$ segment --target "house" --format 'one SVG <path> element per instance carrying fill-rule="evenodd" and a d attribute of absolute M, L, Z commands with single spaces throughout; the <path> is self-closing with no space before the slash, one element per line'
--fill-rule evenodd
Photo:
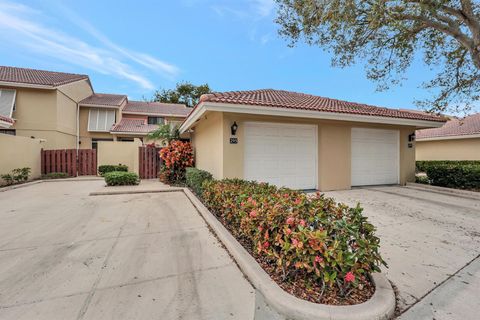
<path fill-rule="evenodd" d="M 402 184 L 414 180 L 415 164 L 415 146 L 414 137 L 415 129 L 441 127 L 445 121 L 442 117 L 425 114 L 377 107 L 287 91 L 268 89 L 207 94 L 202 96 L 199 103 L 182 124 L 180 131 L 191 133 L 198 168 L 211 172 L 215 178 L 239 178 L 262 181 L 298 189 L 317 189 L 322 191 L 348 189 L 354 186 L 389 184 Z"/>
<path fill-rule="evenodd" d="M 0 66 L 0 133 L 37 138 L 45 140 L 44 149 L 59 149 L 80 148 L 85 149 L 96 148 L 99 141 L 131 141 L 135 138 L 145 140 L 148 133 L 154 130 L 162 123 L 179 124 L 191 110 L 182 104 L 169 104 L 152 102 L 130 101 L 126 95 L 116 94 L 95 93 L 88 75 L 74 74 L 22 68 Z"/>
<path fill-rule="evenodd" d="M 416 134 L 417 145 L 416 150 L 416 160 L 480 160 L 480 112 L 463 118 L 452 118 L 441 127 L 437 128 L 418 130 Z"/>

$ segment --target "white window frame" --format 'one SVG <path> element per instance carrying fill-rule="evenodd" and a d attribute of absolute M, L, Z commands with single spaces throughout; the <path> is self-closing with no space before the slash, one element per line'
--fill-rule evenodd
<path fill-rule="evenodd" d="M 90 108 L 89 111 L 87 129 L 90 132 L 110 132 L 111 126 L 108 126 L 109 112 L 113 112 L 114 119 L 112 125 L 116 123 L 116 110 L 112 109 Z M 100 112 L 105 112 L 105 122 L 103 126 L 104 129 L 100 128 L 99 127 L 99 123 L 98 123 L 100 116 Z M 91 127 L 92 116 L 92 112 L 96 112 L 96 123 L 94 128 Z"/>
<path fill-rule="evenodd" d="M 14 89 L 0 89 L 0 96 L 2 95 L 2 91 L 6 90 L 13 91 L 14 93 L 13 95 L 12 104 L 9 109 L 10 111 L 11 112 L 7 115 L 3 115 L 11 118 L 12 118 L 13 114 L 13 111 L 15 111 L 15 107 L 16 103 L 15 104 L 16 98 L 16 90 Z"/>

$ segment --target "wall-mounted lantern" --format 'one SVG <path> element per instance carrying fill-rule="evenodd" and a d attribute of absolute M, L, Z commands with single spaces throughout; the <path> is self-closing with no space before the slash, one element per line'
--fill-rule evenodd
<path fill-rule="evenodd" d="M 408 136 L 408 141 L 411 142 L 415 141 L 416 136 L 415 133 L 413 133 Z"/>
<path fill-rule="evenodd" d="M 237 130 L 238 128 L 238 124 L 237 126 L 236 122 L 234 122 L 231 127 L 231 135 L 234 135 L 232 136 L 236 135 Z"/>

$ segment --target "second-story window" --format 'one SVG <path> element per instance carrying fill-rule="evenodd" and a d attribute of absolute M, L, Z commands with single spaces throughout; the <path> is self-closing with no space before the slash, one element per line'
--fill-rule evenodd
<path fill-rule="evenodd" d="M 107 109 L 102 109 L 90 108 L 89 112 L 88 131 L 101 132 L 109 132 L 111 128 L 115 123 L 115 110 Z"/>
<path fill-rule="evenodd" d="M 15 106 L 16 90 L 10 89 L 0 89 L 0 115 L 11 118 L 12 116 L 13 111 L 15 110 Z"/>
<path fill-rule="evenodd" d="M 165 123 L 164 118 L 162 117 L 150 117 L 149 115 L 148 120 L 148 124 L 155 124 L 160 125 Z"/>

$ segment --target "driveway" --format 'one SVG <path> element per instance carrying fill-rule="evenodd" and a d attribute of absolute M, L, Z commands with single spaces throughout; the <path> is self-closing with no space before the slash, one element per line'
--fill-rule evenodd
<path fill-rule="evenodd" d="M 254 291 L 232 260 L 212 234 L 183 193 L 178 192 L 130 195 L 88 196 L 89 192 L 99 189 L 103 181 L 45 182 L 43 183 L 0 193 L 0 319 L 215 319 L 252 319 L 254 304 Z"/>
<path fill-rule="evenodd" d="M 480 304 L 478 300 L 480 292 L 480 198 L 476 200 L 455 195 L 449 195 L 428 190 L 422 190 L 405 187 L 370 187 L 345 191 L 327 192 L 326 195 L 334 197 L 337 201 L 352 205 L 360 201 L 365 213 L 378 228 L 377 234 L 381 239 L 381 252 L 390 267 L 384 270 L 387 276 L 396 286 L 399 292 L 398 305 L 401 319 L 477 319 L 480 312 Z"/>

